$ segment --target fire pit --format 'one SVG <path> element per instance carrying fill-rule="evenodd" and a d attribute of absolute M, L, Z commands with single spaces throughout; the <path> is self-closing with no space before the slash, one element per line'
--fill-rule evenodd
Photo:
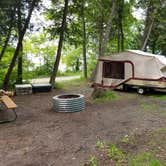
<path fill-rule="evenodd" d="M 78 94 L 61 94 L 63 95 L 58 95 L 53 97 L 52 99 L 53 105 L 53 110 L 57 112 L 76 112 L 81 111 L 83 110 L 85 106 L 84 95 Z"/>

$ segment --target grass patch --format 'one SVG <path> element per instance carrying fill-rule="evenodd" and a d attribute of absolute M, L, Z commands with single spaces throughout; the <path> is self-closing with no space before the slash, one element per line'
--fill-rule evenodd
<path fill-rule="evenodd" d="M 158 129 L 145 135 L 144 139 L 140 138 L 142 135 L 136 133 L 135 131 L 128 135 L 127 135 L 120 140 L 120 142 L 110 144 L 110 146 L 107 146 L 105 142 L 101 140 L 97 140 L 96 145 L 98 153 L 97 157 L 95 157 L 96 162 L 100 163 L 100 159 L 102 161 L 101 157 L 98 158 L 98 156 L 101 156 L 101 148 L 103 148 L 104 152 L 104 154 L 102 150 L 102 157 L 107 160 L 113 162 L 117 166 L 123 166 L 121 165 L 130 166 L 165 166 L 164 162 L 165 156 L 164 150 L 166 144 L 165 139 L 166 127 L 161 127 L 163 128 L 158 128 Z M 91 160 L 88 160 L 87 165 L 87 166 L 91 166 L 89 163 L 91 163 L 88 161 L 94 161 L 93 157 L 91 155 Z M 93 166 L 97 166 L 95 165 L 91 165 Z M 141 145 L 141 150 L 140 148 Z"/>
<path fill-rule="evenodd" d="M 166 111 L 164 111 L 161 113 L 162 117 L 165 117 L 166 119 Z"/>
<path fill-rule="evenodd" d="M 97 166 L 97 158 L 95 156 L 91 156 L 89 160 L 89 165 L 92 166 Z"/>
<path fill-rule="evenodd" d="M 121 139 L 121 142 L 124 143 L 128 144 L 130 140 L 129 139 L 128 137 L 125 137 Z"/>
<path fill-rule="evenodd" d="M 76 89 L 78 87 L 80 87 L 80 85 L 87 83 L 87 80 L 86 80 L 82 77 L 78 78 L 69 80 L 61 81 L 57 81 L 55 84 L 55 88 L 60 89 L 64 89 L 68 90 L 74 87 Z"/>
<path fill-rule="evenodd" d="M 142 109 L 146 111 L 152 110 L 156 109 L 156 105 L 154 104 L 150 104 L 142 103 L 141 106 Z"/>
<path fill-rule="evenodd" d="M 108 91 L 105 91 L 103 95 L 97 98 L 95 98 L 95 101 L 100 102 L 110 101 L 116 99 L 116 96 L 114 92 L 110 90 L 106 90 Z"/>
<path fill-rule="evenodd" d="M 162 94 L 158 95 L 154 95 L 151 97 L 161 100 L 166 100 L 166 95 Z"/>
<path fill-rule="evenodd" d="M 105 147 L 105 142 L 101 140 L 97 140 L 96 145 L 97 148 L 102 149 Z"/>
<path fill-rule="evenodd" d="M 156 131 L 156 133 L 161 134 L 166 134 L 166 127 L 160 127 L 162 128 L 158 128 Z"/>
<path fill-rule="evenodd" d="M 118 163 L 122 161 L 123 160 L 125 156 L 121 150 L 114 144 L 112 144 L 109 146 L 108 153 L 109 157 L 114 160 L 118 162 Z"/>
<path fill-rule="evenodd" d="M 85 163 L 82 163 L 81 166 L 97 166 L 97 158 L 96 157 L 91 155 L 89 160 Z"/>
<path fill-rule="evenodd" d="M 155 92 L 155 93 L 150 95 L 150 97 L 161 100 L 166 100 L 166 93 L 164 92 Z"/>
<path fill-rule="evenodd" d="M 144 152 L 144 153 L 137 154 L 136 156 L 129 157 L 129 165 L 134 166 L 164 166 L 164 165 L 161 161 L 154 157 L 154 155 L 148 152 Z"/>

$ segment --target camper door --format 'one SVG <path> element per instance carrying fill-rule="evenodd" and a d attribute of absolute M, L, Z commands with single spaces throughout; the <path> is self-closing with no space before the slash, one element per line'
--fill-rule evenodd
<path fill-rule="evenodd" d="M 128 63 L 121 61 L 103 61 L 103 69 L 102 76 L 103 84 L 107 86 L 111 86 L 115 87 L 122 83 L 125 80 L 131 77 L 132 77 L 132 67 L 130 63 Z"/>

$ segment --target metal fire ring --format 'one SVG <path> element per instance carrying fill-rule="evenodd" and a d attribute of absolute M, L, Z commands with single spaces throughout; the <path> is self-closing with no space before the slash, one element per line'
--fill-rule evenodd
<path fill-rule="evenodd" d="M 63 94 L 61 95 L 57 95 L 52 98 L 53 106 L 53 110 L 57 112 L 75 112 L 82 111 L 85 107 L 84 95 L 80 94 Z"/>

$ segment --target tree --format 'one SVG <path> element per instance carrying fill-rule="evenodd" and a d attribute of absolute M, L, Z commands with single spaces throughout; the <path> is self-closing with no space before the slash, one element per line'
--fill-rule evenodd
<path fill-rule="evenodd" d="M 156 6 L 156 10 L 155 14 L 153 27 L 151 33 L 149 37 L 148 44 L 149 49 L 153 52 L 151 53 L 157 53 L 161 54 L 166 55 L 166 48 L 165 44 L 166 38 L 166 28 L 165 30 L 166 24 L 165 20 L 166 14 L 166 2 L 164 3 L 157 3 L 159 4 L 154 6 Z"/>
<path fill-rule="evenodd" d="M 52 73 L 50 79 L 50 83 L 52 86 L 53 89 L 55 86 L 55 80 L 57 73 L 58 69 L 61 56 L 61 54 L 63 43 L 64 35 L 66 24 L 66 20 L 68 9 L 68 0 L 64 0 L 65 4 L 64 6 L 63 17 L 61 25 L 59 40 L 58 44 L 58 48 L 56 56 L 56 58 L 53 68 Z"/>
<path fill-rule="evenodd" d="M 22 63 L 23 49 L 23 44 L 21 41 L 20 48 L 18 55 L 18 60 L 17 75 L 17 81 L 16 81 L 17 83 L 22 84 Z M 18 38 L 22 37 L 21 36 L 22 26 L 22 16 L 21 7 L 22 5 L 20 0 L 18 1 L 17 14 L 17 20 L 18 34 Z"/>
<path fill-rule="evenodd" d="M 150 40 L 151 33 L 155 28 L 156 30 L 156 25 L 155 27 L 156 22 L 159 23 L 160 21 L 159 22 L 160 15 L 166 6 L 165 1 L 164 3 L 160 0 L 159 1 L 151 0 L 147 0 L 143 2 L 141 0 L 139 3 L 140 6 L 146 9 L 146 17 L 145 22 L 144 29 L 140 44 L 140 50 L 142 50 L 146 51 L 146 49 L 148 44 L 149 38 Z M 153 44 L 154 46 L 154 43 Z"/>
<path fill-rule="evenodd" d="M 109 40 L 109 37 L 112 26 L 112 22 L 115 15 L 116 1 L 117 0 L 113 0 L 112 3 L 112 7 L 111 5 L 109 19 L 106 26 L 105 32 L 103 37 L 101 49 L 101 52 L 100 57 L 101 55 L 104 56 L 105 54 L 105 52 L 108 40 Z"/>
<path fill-rule="evenodd" d="M 124 39 L 123 24 L 123 16 L 124 4 L 124 0 L 118 0 L 118 6 L 117 4 L 118 8 L 117 6 L 118 10 L 117 8 L 118 16 L 118 20 L 117 18 L 118 24 L 118 52 L 119 52 L 121 51 L 119 50 L 124 51 Z"/>
<path fill-rule="evenodd" d="M 87 78 L 87 67 L 86 52 L 86 40 L 87 42 L 86 35 L 86 29 L 85 16 L 84 5 L 85 7 L 85 2 L 86 1 L 82 0 L 81 7 L 82 22 L 82 27 L 83 35 L 82 40 L 83 44 L 82 42 L 83 52 L 83 59 L 84 73 L 84 78 L 88 79 Z"/>
<path fill-rule="evenodd" d="M 5 41 L 0 53 L 0 62 L 5 52 L 9 41 L 11 36 L 11 32 L 13 27 L 14 21 L 15 17 L 14 19 L 15 13 L 15 8 L 16 10 L 15 6 L 11 7 L 10 8 L 10 16 L 9 14 L 10 18 L 9 25 L 7 32 Z"/>
<path fill-rule="evenodd" d="M 8 87 L 9 79 L 11 74 L 16 62 L 18 56 L 21 48 L 23 39 L 29 24 L 33 10 L 35 6 L 38 2 L 38 0 L 32 0 L 32 2 L 30 4 L 27 18 L 26 19 L 23 27 L 21 31 L 21 35 L 20 33 L 19 38 L 18 40 L 16 49 L 13 56 L 12 60 L 10 64 L 7 72 L 3 81 L 3 88 L 5 91 Z"/>

